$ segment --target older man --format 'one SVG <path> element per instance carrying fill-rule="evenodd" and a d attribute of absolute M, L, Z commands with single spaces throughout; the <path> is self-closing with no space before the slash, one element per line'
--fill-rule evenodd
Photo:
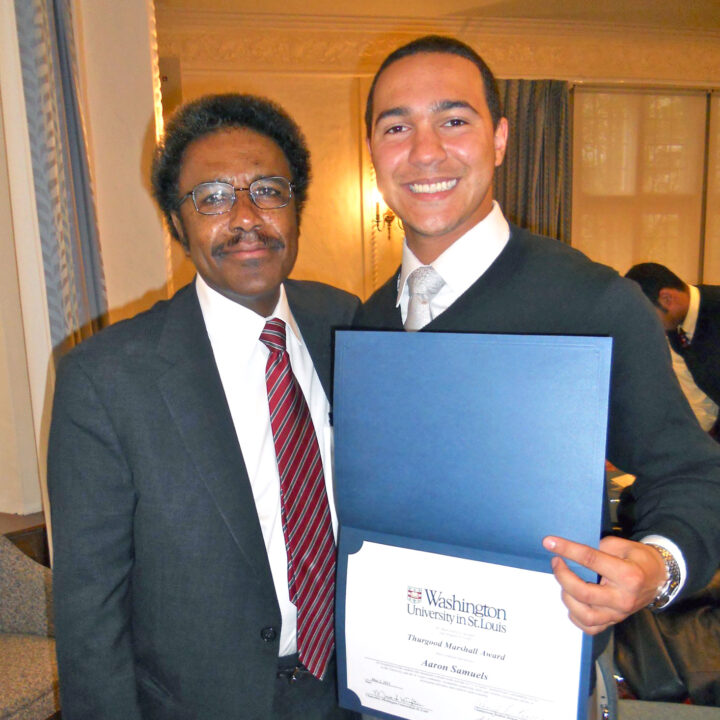
<path fill-rule="evenodd" d="M 552 565 L 572 621 L 587 633 L 596 634 L 648 604 L 660 607 L 707 584 L 720 559 L 720 454 L 716 445 L 699 429 L 673 377 L 663 336 L 652 310 L 635 285 L 557 241 L 533 235 L 508 223 L 492 194 L 493 173 L 505 156 L 508 123 L 502 114 L 494 76 L 474 49 L 452 38 L 428 36 L 395 50 L 382 64 L 373 81 L 366 106 L 367 139 L 381 192 L 406 229 L 401 270 L 361 308 L 359 326 L 432 331 L 601 335 L 613 337 L 613 350 L 607 456 L 615 465 L 639 476 L 634 486 L 636 521 L 632 540 L 605 536 L 596 550 L 557 536 L 543 539 L 545 547 L 555 553 Z M 583 582 L 564 561 L 576 561 L 602 576 L 598 584 Z"/>
<path fill-rule="evenodd" d="M 352 717 L 337 708 L 334 673 L 333 600 L 335 556 L 329 424 L 331 328 L 349 324 L 358 304 L 357 298 L 322 284 L 287 280 L 297 256 L 299 221 L 309 182 L 309 154 L 297 125 L 275 104 L 249 95 L 208 96 L 179 109 L 154 156 L 153 192 L 175 238 L 180 241 L 197 269 L 197 278 L 168 301 L 81 344 L 59 364 L 50 441 L 49 478 L 55 547 L 55 594 L 62 709 L 64 720 L 202 720 Z"/>

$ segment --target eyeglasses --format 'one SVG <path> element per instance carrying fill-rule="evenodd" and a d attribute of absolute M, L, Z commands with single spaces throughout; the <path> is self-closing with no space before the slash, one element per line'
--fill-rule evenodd
<path fill-rule="evenodd" d="M 231 183 L 221 182 L 204 182 L 197 185 L 180 199 L 176 207 L 178 208 L 188 197 L 192 197 L 194 206 L 197 212 L 204 215 L 216 215 L 228 213 L 236 203 L 236 192 L 248 191 L 253 204 L 260 209 L 279 209 L 288 205 L 293 195 L 293 184 L 284 177 L 266 177 L 255 180 L 247 187 L 234 187 Z"/>

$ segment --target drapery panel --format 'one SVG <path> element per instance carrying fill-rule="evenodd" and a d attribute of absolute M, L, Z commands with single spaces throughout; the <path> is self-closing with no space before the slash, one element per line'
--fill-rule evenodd
<path fill-rule="evenodd" d="M 107 299 L 84 131 L 80 113 L 70 0 L 15 0 L 15 8 L 31 154 L 52 344 L 56 352 L 73 346 L 102 327 L 106 322 Z"/>
<path fill-rule="evenodd" d="M 509 124 L 509 138 L 504 162 L 496 172 L 495 183 L 495 195 L 505 215 L 514 223 L 537 233 L 570 243 L 572 185 L 570 87 L 567 82 L 552 80 L 524 80 L 510 79 L 498 81 L 503 110 Z"/>

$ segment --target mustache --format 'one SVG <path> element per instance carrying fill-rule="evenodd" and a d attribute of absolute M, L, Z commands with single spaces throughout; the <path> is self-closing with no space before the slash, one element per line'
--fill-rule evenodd
<path fill-rule="evenodd" d="M 267 248 L 273 250 L 280 250 L 285 249 L 286 245 L 282 238 L 274 236 L 255 230 L 248 231 L 240 230 L 233 234 L 230 238 L 214 247 L 212 251 L 212 256 L 222 255 L 225 250 L 236 246 L 241 243 L 261 243 Z"/>

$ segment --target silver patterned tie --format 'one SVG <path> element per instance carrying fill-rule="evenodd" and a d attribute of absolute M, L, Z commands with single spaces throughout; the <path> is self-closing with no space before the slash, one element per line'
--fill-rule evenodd
<path fill-rule="evenodd" d="M 409 301 L 407 315 L 404 327 L 406 331 L 417 331 L 433 320 L 430 305 L 433 298 L 445 283 L 443 279 L 432 266 L 421 266 L 413 271 L 408 278 Z"/>

